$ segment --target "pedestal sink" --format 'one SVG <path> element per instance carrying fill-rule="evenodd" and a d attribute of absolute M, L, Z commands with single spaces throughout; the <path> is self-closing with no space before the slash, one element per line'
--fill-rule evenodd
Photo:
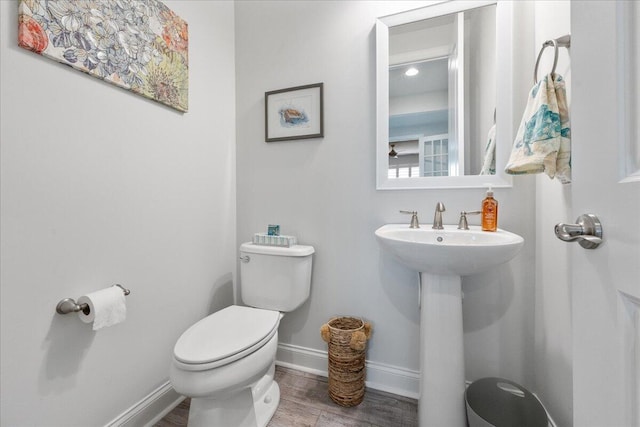
<path fill-rule="evenodd" d="M 420 273 L 421 281 L 420 367 L 421 371 L 419 407 L 419 427 L 466 427 L 466 420 L 464 398 L 465 385 L 461 285 L 461 277 L 486 271 L 510 260 L 517 255 L 525 241 L 521 236 L 502 230 L 487 232 L 473 226 L 468 230 L 459 230 L 453 225 L 445 225 L 443 230 L 434 230 L 429 227 L 412 229 L 406 224 L 388 224 L 376 229 L 375 235 L 382 248 L 392 254 L 399 262 Z"/>

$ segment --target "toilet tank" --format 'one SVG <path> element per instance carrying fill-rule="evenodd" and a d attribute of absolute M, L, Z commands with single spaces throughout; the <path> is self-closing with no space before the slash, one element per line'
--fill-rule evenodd
<path fill-rule="evenodd" d="M 297 245 L 289 247 L 261 246 L 250 243 L 243 243 L 240 247 L 240 285 L 242 301 L 249 306 L 286 312 L 293 311 L 307 300 L 310 292 L 313 246 Z"/>

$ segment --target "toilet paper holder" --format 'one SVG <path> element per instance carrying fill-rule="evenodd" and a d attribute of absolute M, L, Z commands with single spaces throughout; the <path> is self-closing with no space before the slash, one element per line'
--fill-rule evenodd
<path fill-rule="evenodd" d="M 67 314 L 82 311 L 87 316 L 90 312 L 89 305 L 85 303 L 81 304 L 77 304 L 73 298 L 65 298 L 58 303 L 56 307 L 56 312 L 59 314 Z M 130 290 L 125 288 L 121 284 L 116 284 L 112 286 L 120 287 L 126 296 L 130 294 Z"/>

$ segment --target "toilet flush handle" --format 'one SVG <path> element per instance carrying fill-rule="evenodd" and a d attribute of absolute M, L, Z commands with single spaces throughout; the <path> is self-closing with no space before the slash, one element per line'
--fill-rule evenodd
<path fill-rule="evenodd" d="M 250 262 L 250 256 L 246 255 L 247 256 L 240 256 L 239 258 L 242 262 L 246 263 Z"/>

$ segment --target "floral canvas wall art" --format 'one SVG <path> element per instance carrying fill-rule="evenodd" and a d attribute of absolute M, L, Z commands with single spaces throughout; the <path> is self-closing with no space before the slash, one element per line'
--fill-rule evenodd
<path fill-rule="evenodd" d="M 184 112 L 188 109 L 188 24 L 158 0 L 20 0 L 19 17 L 18 44 L 22 47 L 116 85 Z"/>

